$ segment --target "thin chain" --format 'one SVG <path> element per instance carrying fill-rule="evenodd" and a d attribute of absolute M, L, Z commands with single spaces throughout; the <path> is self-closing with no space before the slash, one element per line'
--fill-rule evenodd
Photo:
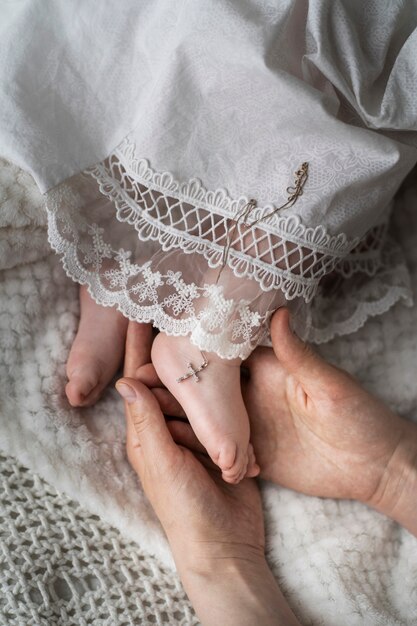
<path fill-rule="evenodd" d="M 297 200 L 303 193 L 303 189 L 308 178 L 308 162 L 303 162 L 300 167 L 296 171 L 294 185 L 287 187 L 286 191 L 288 195 L 287 200 L 284 204 L 274 209 L 267 214 L 250 223 L 247 222 L 251 212 L 257 207 L 257 203 L 255 199 L 250 199 L 242 208 L 235 219 L 231 229 L 227 234 L 227 239 L 222 256 L 222 264 L 219 273 L 217 277 L 216 284 L 218 283 L 221 273 L 227 263 L 228 258 L 234 235 L 240 223 L 249 226 L 253 226 L 270 217 L 282 210 L 293 206 Z"/>
<path fill-rule="evenodd" d="M 287 194 L 289 194 L 286 203 L 276 208 L 269 213 L 263 216 L 254 222 L 250 224 L 251 226 L 255 225 L 261 221 L 270 217 L 275 214 L 279 211 L 293 206 L 300 196 L 303 195 L 303 189 L 306 182 L 308 178 L 308 162 L 304 162 L 300 167 L 295 173 L 295 177 L 294 186 L 289 186 L 286 190 Z"/>
<path fill-rule="evenodd" d="M 241 220 L 246 224 L 245 220 L 249 217 L 250 213 L 257 205 L 256 200 L 252 199 L 243 206 L 232 226 L 231 230 L 227 234 L 227 239 L 226 244 L 223 250 L 222 259 L 221 271 L 226 265 L 230 249 L 232 245 L 233 241 L 233 237 L 236 230 Z"/>

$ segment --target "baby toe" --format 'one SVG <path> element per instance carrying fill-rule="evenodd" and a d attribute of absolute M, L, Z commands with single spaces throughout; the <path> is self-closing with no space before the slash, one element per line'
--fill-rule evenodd
<path fill-rule="evenodd" d="M 248 461 L 247 468 L 245 476 L 249 478 L 252 478 L 258 476 L 260 472 L 260 468 L 256 461 L 256 459 L 252 444 L 249 444 L 248 449 Z"/>
<path fill-rule="evenodd" d="M 84 368 L 74 369 L 68 377 L 69 380 L 65 388 L 66 395 L 71 406 L 78 407 L 88 406 L 92 404 L 96 401 L 101 390 L 99 385 L 100 377 L 100 373 L 98 369 L 90 368 Z"/>
<path fill-rule="evenodd" d="M 240 482 L 244 478 L 246 474 L 246 463 L 244 466 L 239 468 L 235 470 L 227 470 L 222 472 L 222 477 L 225 482 L 232 484 L 236 484 Z"/>
<path fill-rule="evenodd" d="M 218 453 L 217 457 L 215 461 L 222 471 L 231 471 L 232 473 L 236 473 L 236 469 L 235 466 L 238 454 L 238 448 L 236 442 L 232 440 L 228 439 L 224 439 L 221 444 Z"/>
<path fill-rule="evenodd" d="M 222 476 L 225 481 L 232 484 L 235 484 L 239 482 L 245 477 L 248 466 L 248 454 L 239 449 L 235 442 L 228 442 L 228 456 L 224 455 L 230 463 L 232 446 L 229 444 L 233 444 L 234 454 L 232 465 L 228 467 L 220 465 L 220 462 L 217 463 L 222 471 Z M 221 455 L 219 455 L 220 459 Z"/>

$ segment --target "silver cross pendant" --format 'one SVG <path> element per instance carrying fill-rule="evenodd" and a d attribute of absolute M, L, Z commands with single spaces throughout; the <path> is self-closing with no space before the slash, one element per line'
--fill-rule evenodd
<path fill-rule="evenodd" d="M 187 373 L 176 379 L 178 383 L 180 383 L 192 377 L 195 382 L 199 382 L 200 380 L 197 374 L 203 370 L 208 366 L 208 362 L 203 352 L 201 352 L 203 358 L 203 362 L 199 367 L 195 369 L 191 363 L 187 364 L 188 369 Z"/>

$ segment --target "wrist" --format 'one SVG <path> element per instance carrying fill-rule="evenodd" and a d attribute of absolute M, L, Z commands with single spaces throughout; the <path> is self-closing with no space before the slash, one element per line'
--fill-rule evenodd
<path fill-rule="evenodd" d="M 411 422 L 405 422 L 401 438 L 385 468 L 378 486 L 369 504 L 375 509 L 393 519 L 406 528 L 417 537 L 417 425 Z"/>
<path fill-rule="evenodd" d="M 229 542 L 206 541 L 198 542 L 188 543 L 186 550 L 176 551 L 173 549 L 179 556 L 176 560 L 178 568 L 209 579 L 215 578 L 219 568 L 223 571 L 244 569 L 249 566 L 254 568 L 261 567 L 266 563 L 263 546 L 259 545 L 251 545 L 234 542 Z"/>
<path fill-rule="evenodd" d="M 298 623 L 281 593 L 266 561 L 263 551 L 257 547 L 226 543 L 200 547 L 195 550 L 189 546 L 189 553 L 194 552 L 193 559 L 176 558 L 177 567 L 185 589 L 203 625 L 208 626 L 212 624 L 226 623 L 230 626 L 251 626 L 257 622 L 264 626 L 297 625 Z"/>
<path fill-rule="evenodd" d="M 268 566 L 265 559 L 263 548 L 259 546 L 243 545 L 239 543 L 203 541 L 189 543 L 186 549 L 175 550 L 175 545 L 170 542 L 179 574 L 185 586 L 193 586 L 196 590 L 200 587 L 206 590 L 227 584 L 231 581 L 240 581 L 243 586 L 246 580 L 253 575 L 261 574 Z"/>

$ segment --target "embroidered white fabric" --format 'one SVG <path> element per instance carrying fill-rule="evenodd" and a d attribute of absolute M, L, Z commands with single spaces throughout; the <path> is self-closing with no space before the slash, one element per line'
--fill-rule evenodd
<path fill-rule="evenodd" d="M 360 329 L 369 318 L 383 314 L 399 301 L 410 307 L 413 303 L 410 276 L 402 251 L 392 237 L 388 236 L 380 252 L 377 264 L 372 261 L 350 259 L 349 264 L 341 264 L 341 276 L 338 276 L 338 267 L 333 279 L 329 285 L 319 289 L 317 296 L 302 316 L 294 317 L 294 327 L 299 335 L 310 342 L 318 344 L 328 342 L 335 337 L 352 333 Z M 266 340 L 266 345 L 270 345 L 270 341 Z M 350 273 L 346 276 L 347 268 Z"/>
<path fill-rule="evenodd" d="M 333 279 L 332 292 L 320 306 L 300 307 L 300 299 L 309 304 L 317 291 L 321 280 L 333 271 L 347 279 L 358 273 L 373 276 L 383 267 L 387 270 L 387 254 L 383 258 L 382 252 L 386 237 L 386 222 L 375 226 L 362 241 L 339 234 L 332 237 L 323 226 L 306 227 L 297 214 L 273 213 L 274 206 L 257 207 L 249 216 L 247 225 L 236 220 L 249 199 L 245 197 L 234 200 L 223 190 L 207 191 L 197 178 L 183 184 L 175 181 L 171 174 L 153 171 L 145 159 L 137 159 L 133 144 L 126 139 L 108 159 L 58 187 L 47 194 L 49 240 L 53 248 L 62 255 L 67 274 L 75 280 L 88 285 L 90 293 L 102 305 L 115 306 L 130 319 L 153 323 L 168 334 L 187 335 L 200 349 L 215 352 L 225 358 L 246 358 L 258 343 L 267 341 L 267 322 L 273 311 L 288 301 L 296 300 L 294 323 L 301 336 L 316 342 L 327 341 L 336 334 L 351 332 L 363 324 L 367 316 L 383 312 L 399 299 L 410 297 L 406 271 L 397 252 L 388 265 L 401 284 L 369 305 L 367 315 L 363 302 L 358 306 L 345 288 L 343 293 L 350 305 L 337 306 L 339 296 Z M 362 276 L 359 283 L 348 281 L 353 294 L 361 284 L 361 298 L 366 299 Z M 224 251 L 229 241 L 227 265 L 223 267 Z M 321 307 L 327 311 L 325 326 L 320 313 Z"/>
<path fill-rule="evenodd" d="M 246 356 L 264 337 L 271 312 L 288 300 L 301 321 L 315 318 L 307 309 L 324 277 L 336 271 L 349 276 L 363 269 L 371 276 L 378 271 L 381 243 L 392 197 L 417 160 L 417 0 L 334 0 L 284 0 L 274 6 L 266 0 L 207 2 L 156 0 L 150 9 L 146 0 L 126 0 L 120 12 L 110 3 L 73 5 L 65 0 L 36 0 L 23 6 L 5 3 L 0 51 L 0 89 L 0 142 L 3 154 L 32 173 L 42 191 L 49 191 L 50 242 L 63 256 L 67 273 L 88 287 L 99 303 L 116 306 L 132 319 L 153 322 L 168 333 L 190 335 L 195 344 L 228 358 Z M 309 162 L 309 177 L 302 195 L 290 209 L 268 218 L 271 207 L 282 205 L 295 170 L 304 162 Z M 237 225 L 226 268 L 218 275 L 228 232 L 245 201 L 253 197 L 258 205 L 250 218 L 263 220 L 254 226 Z M 355 327 L 339 323 L 337 332 Z M 303 336 L 315 335 L 304 327 Z"/>

